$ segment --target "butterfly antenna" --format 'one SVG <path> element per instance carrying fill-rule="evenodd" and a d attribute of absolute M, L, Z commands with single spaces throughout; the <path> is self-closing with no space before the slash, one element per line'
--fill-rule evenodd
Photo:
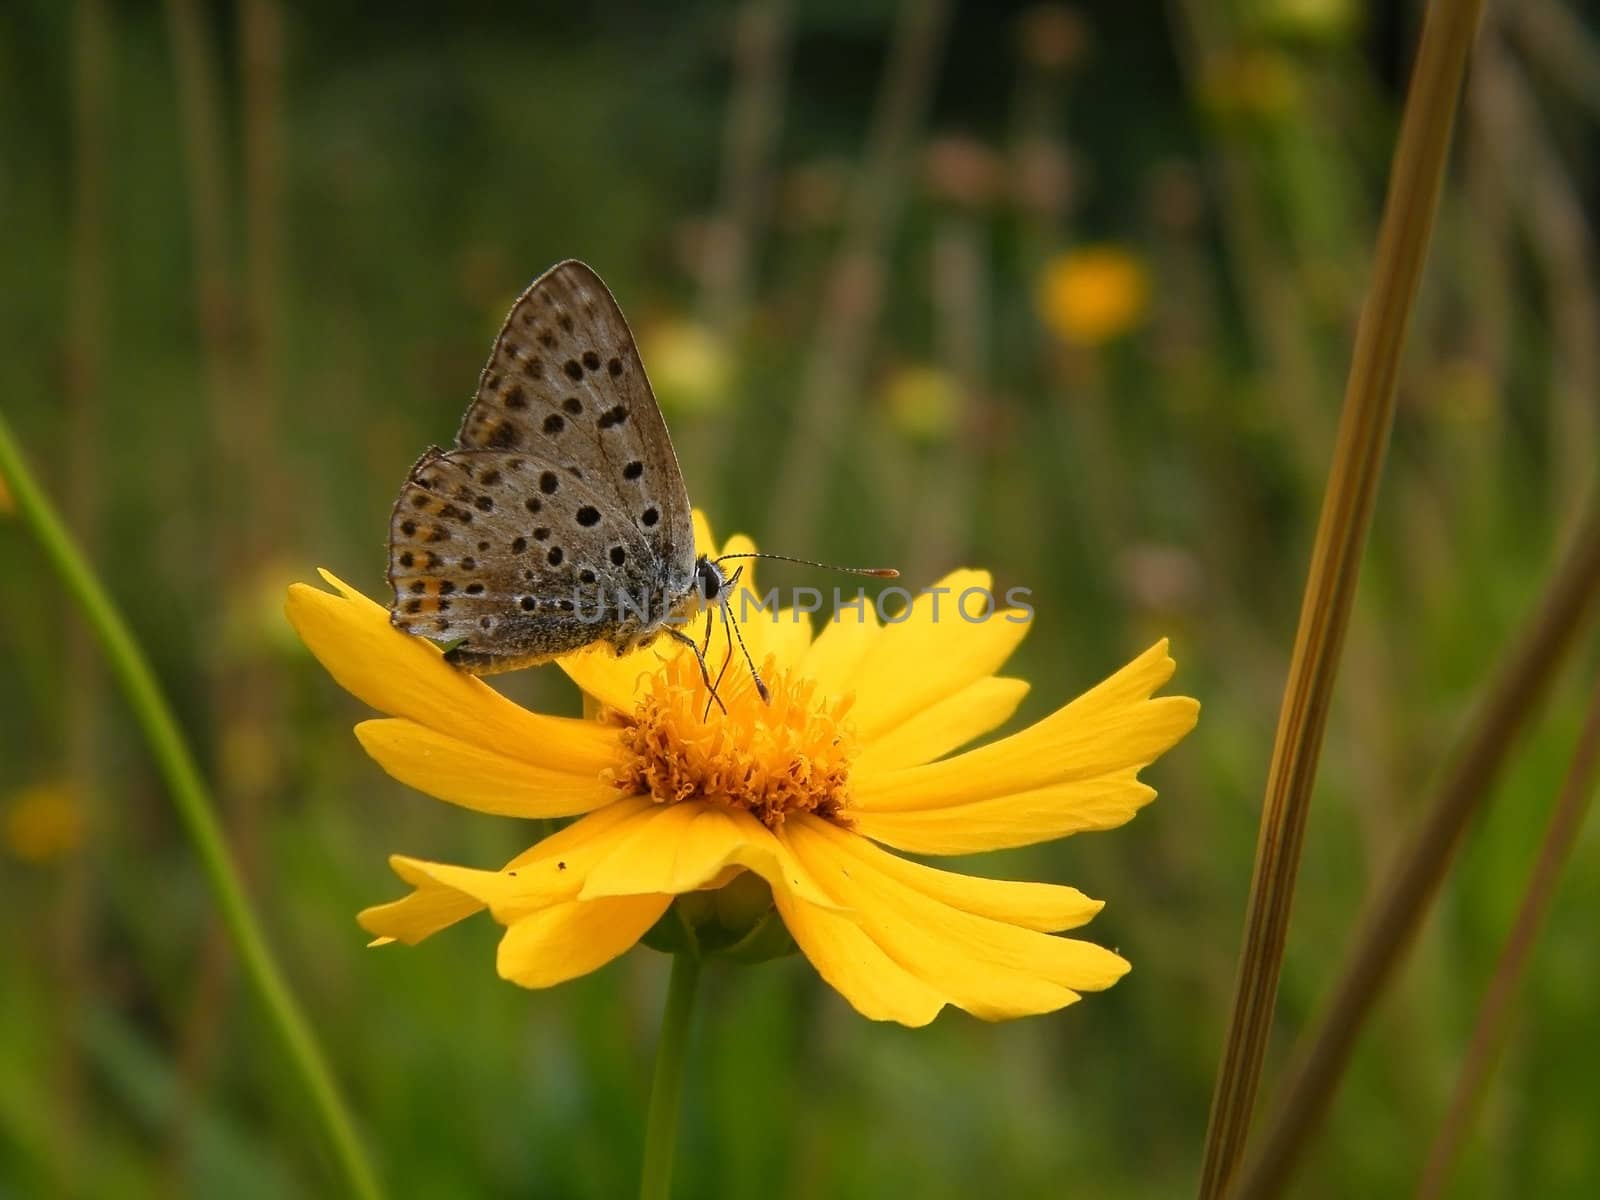
<path fill-rule="evenodd" d="M 843 566 L 779 554 L 751 552 L 749 553 L 724 554 L 713 561 L 719 564 L 730 559 L 765 559 L 782 561 L 842 572 L 880 578 L 898 578 L 900 573 L 896 568 L 867 568 Z"/>

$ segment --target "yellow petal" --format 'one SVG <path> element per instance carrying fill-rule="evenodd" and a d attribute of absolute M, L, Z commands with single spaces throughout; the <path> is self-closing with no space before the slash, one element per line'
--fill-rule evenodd
<path fill-rule="evenodd" d="M 1030 689 L 1026 680 L 985 676 L 891 728 L 861 751 L 854 766 L 856 771 L 879 771 L 926 763 L 959 748 L 1009 719 Z"/>
<path fill-rule="evenodd" d="M 592 775 L 615 762 L 615 735 L 592 722 L 534 714 L 521 708 L 478 679 L 447 665 L 436 645 L 391 627 L 386 610 L 325 571 L 322 576 L 343 595 L 336 596 L 301 583 L 291 586 L 284 611 L 305 644 L 341 686 L 376 709 L 545 768 Z"/>
<path fill-rule="evenodd" d="M 1053 1011 L 1078 1000 L 1078 991 L 1106 988 L 1128 970 L 1124 959 L 1094 944 L 1029 930 L 950 907 L 879 872 L 864 855 L 855 853 L 856 838 L 847 834 L 832 838 L 818 829 L 819 822 L 796 823 L 789 839 L 802 863 L 835 898 L 853 906 L 858 924 L 893 960 L 974 1015 L 991 1021 Z"/>
<path fill-rule="evenodd" d="M 869 742 L 931 705 L 995 672 L 1025 635 L 1030 623 L 1021 610 L 998 610 L 981 622 L 963 619 L 960 598 L 971 592 L 991 593 L 988 572 L 965 570 L 954 572 L 916 598 L 909 613 L 894 623 L 885 625 L 852 676 L 857 696 L 851 714 L 862 742 Z M 968 598 L 964 610 L 975 615 L 983 609 L 977 598 Z"/>
<path fill-rule="evenodd" d="M 587 694 L 620 713 L 631 713 L 645 681 L 661 671 L 665 662 L 687 649 L 663 634 L 647 645 L 619 657 L 610 645 L 599 645 L 563 656 L 556 660 L 557 665 Z"/>
<path fill-rule="evenodd" d="M 742 568 L 742 574 L 739 586 L 747 588 L 754 592 L 756 588 L 757 559 L 740 557 L 724 565 L 723 569 L 729 575 Z M 746 534 L 734 534 L 712 557 L 716 558 L 735 555 L 743 556 L 758 553 L 755 544 Z"/>
<path fill-rule="evenodd" d="M 1155 790 L 1136 780 L 1134 768 L 1120 774 L 1089 780 L 1079 780 L 963 804 L 902 811 L 849 811 L 853 826 L 860 835 L 911 853 L 945 855 L 974 853 L 1034 844 L 1081 832 L 1105 830 L 1122 825 L 1155 796 Z"/>
<path fill-rule="evenodd" d="M 1084 925 L 1103 908 L 1103 902 L 1092 899 L 1073 887 L 1044 883 L 990 879 L 941 870 L 906 860 L 882 850 L 865 839 L 814 818 L 799 818 L 815 831 L 833 840 L 852 838 L 855 854 L 876 871 L 935 900 L 972 914 L 1041 932 L 1055 932 Z"/>
<path fill-rule="evenodd" d="M 778 609 L 761 609 L 755 599 L 751 600 L 742 614 L 737 598 L 730 601 L 735 620 L 739 622 L 739 631 L 754 664 L 770 673 L 793 669 L 804 661 L 811 642 L 810 615 L 796 608 Z M 726 635 L 718 629 L 714 641 L 719 644 L 711 658 L 714 675 L 727 653 Z M 749 669 L 735 644 L 732 648 L 732 668 Z"/>
<path fill-rule="evenodd" d="M 587 815 L 515 857 L 499 872 L 477 870 L 394 855 L 389 861 L 395 872 L 415 889 L 412 894 L 395 901 L 363 910 L 357 917 L 361 926 L 377 936 L 376 944 L 398 939 L 411 944 L 492 904 L 503 922 L 559 900 L 570 899 L 582 884 L 581 870 L 607 849 L 601 840 L 608 831 L 641 814 L 650 801 L 630 797 Z"/>
<path fill-rule="evenodd" d="M 437 798 L 485 813 L 524 817 L 558 817 L 591 811 L 619 799 L 618 789 L 598 775 L 584 776 L 537 766 L 462 741 L 401 718 L 367 720 L 356 726 L 356 736 L 368 753 L 395 779 Z"/>
<path fill-rule="evenodd" d="M 413 893 L 396 901 L 362 910 L 357 917 L 362 927 L 377 935 L 369 945 L 376 946 L 399 940 L 413 945 L 441 929 L 485 908 L 483 899 L 433 877 L 444 866 L 392 854 L 389 865 L 403 881 L 413 886 Z M 537 853 L 537 847 L 523 852 L 506 865 L 506 872 L 519 866 Z M 444 868 L 448 870 L 467 870 L 463 868 Z M 477 872 L 488 876 L 494 872 Z"/>
<path fill-rule="evenodd" d="M 362 928 L 375 936 L 370 944 L 376 946 L 398 941 L 413 945 L 436 932 L 474 914 L 484 907 L 481 903 L 453 888 L 426 881 L 411 893 L 395 901 L 362 909 L 357 919 Z"/>
<path fill-rule="evenodd" d="M 496 966 L 501 977 L 529 988 L 552 986 L 588 973 L 626 952 L 660 918 L 671 902 L 671 896 L 635 896 L 591 901 L 569 901 L 536 911 L 511 924 L 500 941 Z"/>
<path fill-rule="evenodd" d="M 749 813 L 691 801 L 659 806 L 649 819 L 630 826 L 628 834 L 613 841 L 608 854 L 589 871 L 580 898 L 659 893 L 682 894 L 708 885 L 731 866 L 745 867 L 761 876 L 776 890 L 787 890 L 813 903 L 831 907 L 831 902 L 799 868 L 787 848 L 758 820 Z"/>
<path fill-rule="evenodd" d="M 774 891 L 774 903 L 796 943 L 824 980 L 845 998 L 858 1012 L 869 1019 L 894 1021 L 912 1028 L 930 1023 L 947 1001 L 940 993 L 893 961 L 857 925 L 851 917 L 798 900 L 788 893 Z"/>
<path fill-rule="evenodd" d="M 708 520 L 702 510 L 694 509 L 691 514 L 697 556 L 714 556 L 717 551 L 716 543 Z"/>
<path fill-rule="evenodd" d="M 451 888 L 489 908 L 495 920 L 507 925 L 541 908 L 575 899 L 594 865 L 609 855 L 615 846 L 652 815 L 654 806 L 645 798 L 627 798 L 588 815 L 529 849 L 497 872 L 397 856 L 390 863 L 403 878 Z"/>
<path fill-rule="evenodd" d="M 868 598 L 859 605 L 842 606 L 830 615 L 813 641 L 803 664 L 803 674 L 817 681 L 823 694 L 836 695 L 853 690 L 855 673 L 861 662 L 878 637 L 879 627 L 873 602 Z"/>
<path fill-rule="evenodd" d="M 1193 728 L 1198 716 L 1198 703 L 1186 697 L 1146 698 L 1170 677 L 1174 666 L 1164 640 L 1104 682 L 1026 730 L 964 754 L 928 765 L 862 775 L 853 788 L 851 812 L 905 812 L 960 805 L 1069 782 L 1107 779 L 1147 765 Z"/>

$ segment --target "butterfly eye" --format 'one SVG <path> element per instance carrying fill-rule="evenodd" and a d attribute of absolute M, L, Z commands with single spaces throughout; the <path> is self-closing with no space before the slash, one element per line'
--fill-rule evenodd
<path fill-rule="evenodd" d="M 702 558 L 697 565 L 698 582 L 703 599 L 708 602 L 713 601 L 717 598 L 724 584 L 724 580 L 721 572 L 714 564 Z"/>

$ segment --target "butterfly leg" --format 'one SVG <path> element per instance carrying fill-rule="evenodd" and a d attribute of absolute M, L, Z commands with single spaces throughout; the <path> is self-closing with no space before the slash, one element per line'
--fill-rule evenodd
<path fill-rule="evenodd" d="M 698 642 L 672 626 L 668 626 L 666 632 L 675 640 L 687 645 L 694 653 L 701 672 L 703 681 L 709 692 L 712 699 L 725 715 L 728 710 L 717 692 L 715 686 L 712 682 L 705 658 Z M 709 703 L 706 713 L 709 714 Z"/>
<path fill-rule="evenodd" d="M 703 663 L 710 650 L 710 643 L 712 636 L 714 609 L 708 608 L 706 612 L 706 622 L 704 634 L 700 647 L 701 660 Z M 708 690 L 712 696 L 716 695 L 722 679 L 722 675 L 720 671 L 715 683 L 708 683 Z M 702 718 L 702 722 L 708 720 L 713 701 L 709 697 Z"/>
<path fill-rule="evenodd" d="M 725 603 L 718 606 L 722 613 L 727 645 L 727 652 L 712 689 L 719 689 L 731 663 L 733 655 L 732 630 L 732 620 Z M 714 610 L 707 610 L 706 647 L 709 652 L 712 618 Z M 703 720 L 708 719 L 710 707 L 709 702 Z"/>

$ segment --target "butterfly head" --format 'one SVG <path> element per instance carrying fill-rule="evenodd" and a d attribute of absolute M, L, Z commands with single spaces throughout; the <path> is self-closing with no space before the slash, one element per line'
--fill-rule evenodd
<path fill-rule="evenodd" d="M 717 563 L 703 555 L 697 559 L 695 567 L 695 589 L 700 603 L 704 606 L 726 602 L 723 598 L 725 593 L 735 585 L 743 568 L 737 569 L 731 576 L 725 573 Z"/>

